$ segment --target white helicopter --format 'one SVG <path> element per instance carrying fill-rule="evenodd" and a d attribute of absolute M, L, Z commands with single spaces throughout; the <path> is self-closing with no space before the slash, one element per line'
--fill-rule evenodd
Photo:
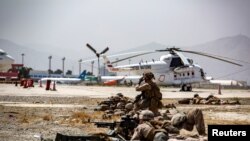
<path fill-rule="evenodd" d="M 242 65 L 221 58 L 216 56 L 199 52 L 181 50 L 178 48 L 168 48 L 164 50 L 155 50 L 158 52 L 169 51 L 170 53 L 166 55 L 161 56 L 159 61 L 155 61 L 144 63 L 133 64 L 114 67 L 113 66 L 112 64 L 128 59 L 142 55 L 145 55 L 145 53 L 128 57 L 111 63 L 105 55 L 103 55 L 104 60 L 107 65 L 107 69 L 111 72 L 129 72 L 135 74 L 134 76 L 125 76 L 124 80 L 138 80 L 141 76 L 143 72 L 152 71 L 155 75 L 155 82 L 161 85 L 181 85 L 181 90 L 184 91 L 192 91 L 192 85 L 190 84 L 206 81 L 210 81 L 211 84 L 215 81 L 211 81 L 212 77 L 207 77 L 204 72 L 202 68 L 198 65 L 193 63 L 193 60 L 187 58 L 181 53 L 179 52 L 184 52 L 196 54 L 209 57 L 230 63 L 235 65 L 242 66 Z"/>
<path fill-rule="evenodd" d="M 128 57 L 112 62 L 108 60 L 107 56 L 102 55 L 107 68 L 109 72 L 129 72 L 133 74 L 129 76 L 122 76 L 122 79 L 127 81 L 128 80 L 132 81 L 133 80 L 139 80 L 143 73 L 144 72 L 150 71 L 154 73 L 156 83 L 160 85 L 180 85 L 182 91 L 192 91 L 192 84 L 206 81 L 210 81 L 213 77 L 207 77 L 204 72 L 202 68 L 198 65 L 193 63 L 193 60 L 185 57 L 181 52 L 191 53 L 208 57 L 229 63 L 239 66 L 243 66 L 242 65 L 222 58 L 221 56 L 217 56 L 199 52 L 183 50 L 174 47 L 172 48 L 168 48 L 161 50 L 152 51 L 146 52 Z M 154 53 L 157 52 L 169 52 L 169 54 L 161 56 L 159 61 L 154 61 L 135 64 L 126 65 L 113 67 L 112 64 L 132 58 L 147 54 Z M 117 80 L 121 79 L 121 76 L 107 76 L 102 76 L 101 79 L 106 80 L 108 79 L 113 80 Z"/>

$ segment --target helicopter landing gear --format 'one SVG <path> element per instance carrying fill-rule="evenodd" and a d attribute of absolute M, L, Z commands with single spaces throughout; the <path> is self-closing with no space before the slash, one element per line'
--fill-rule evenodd
<path fill-rule="evenodd" d="M 181 90 L 179 91 L 192 91 L 192 86 L 189 84 L 184 84 L 181 86 Z"/>

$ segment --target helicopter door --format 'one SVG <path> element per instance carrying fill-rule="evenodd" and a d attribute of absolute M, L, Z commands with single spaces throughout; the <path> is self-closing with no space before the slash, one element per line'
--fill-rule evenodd
<path fill-rule="evenodd" d="M 203 78 L 205 78 L 205 74 L 203 70 L 204 69 L 200 69 L 202 79 Z"/>
<path fill-rule="evenodd" d="M 160 76 L 158 80 L 160 82 L 164 82 L 165 80 L 165 75 L 160 75 Z"/>

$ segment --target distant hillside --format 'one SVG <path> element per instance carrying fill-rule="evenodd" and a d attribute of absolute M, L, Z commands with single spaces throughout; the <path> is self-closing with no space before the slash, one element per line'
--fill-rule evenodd
<path fill-rule="evenodd" d="M 231 58 L 236 60 L 240 60 L 244 61 L 244 62 L 234 61 L 243 65 L 243 67 L 240 67 L 230 64 L 219 61 L 205 57 L 201 57 L 196 55 L 185 54 L 189 56 L 195 60 L 194 62 L 196 62 L 203 67 L 207 74 L 219 79 L 231 79 L 247 81 L 249 86 L 250 83 L 250 54 L 249 56 L 250 48 L 250 38 L 246 36 L 242 35 L 236 35 L 238 36 L 227 37 L 223 38 L 203 44 L 194 46 L 193 47 L 189 47 L 190 50 L 199 51 L 207 53 L 226 57 Z M 244 63 L 248 61 L 249 63 Z"/>
<path fill-rule="evenodd" d="M 242 35 L 236 35 L 238 36 L 227 37 L 223 38 L 213 41 L 203 44 L 194 46 L 192 47 L 191 48 L 196 50 L 219 55 L 228 57 L 235 58 L 242 60 L 250 60 L 249 58 L 250 44 L 250 38 L 246 36 Z"/>

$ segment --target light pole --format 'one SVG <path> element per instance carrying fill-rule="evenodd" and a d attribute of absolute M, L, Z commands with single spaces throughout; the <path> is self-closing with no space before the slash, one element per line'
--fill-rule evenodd
<path fill-rule="evenodd" d="M 62 75 L 64 78 L 64 63 L 66 58 L 64 56 L 62 59 Z"/>
<path fill-rule="evenodd" d="M 127 60 L 129 61 L 129 66 L 131 62 L 131 59 Z M 130 74 L 130 69 L 129 71 L 129 76 Z"/>
<path fill-rule="evenodd" d="M 79 76 L 81 73 L 81 65 L 82 59 L 81 59 L 77 62 L 79 62 Z"/>
<path fill-rule="evenodd" d="M 103 74 L 105 77 L 105 69 L 106 63 L 103 63 Z"/>
<path fill-rule="evenodd" d="M 116 58 L 116 61 L 120 60 L 118 59 L 120 58 Z M 119 63 L 116 63 L 116 67 L 118 64 Z"/>
<path fill-rule="evenodd" d="M 25 54 L 23 53 L 21 54 L 22 58 L 22 63 L 24 66 L 24 58 Z"/>
<path fill-rule="evenodd" d="M 49 78 L 51 74 L 51 62 L 52 56 L 50 56 L 48 57 L 49 61 L 49 68 L 48 73 L 49 71 Z"/>
<path fill-rule="evenodd" d="M 93 69 L 94 61 L 92 61 L 91 64 L 91 72 L 93 76 Z"/>

